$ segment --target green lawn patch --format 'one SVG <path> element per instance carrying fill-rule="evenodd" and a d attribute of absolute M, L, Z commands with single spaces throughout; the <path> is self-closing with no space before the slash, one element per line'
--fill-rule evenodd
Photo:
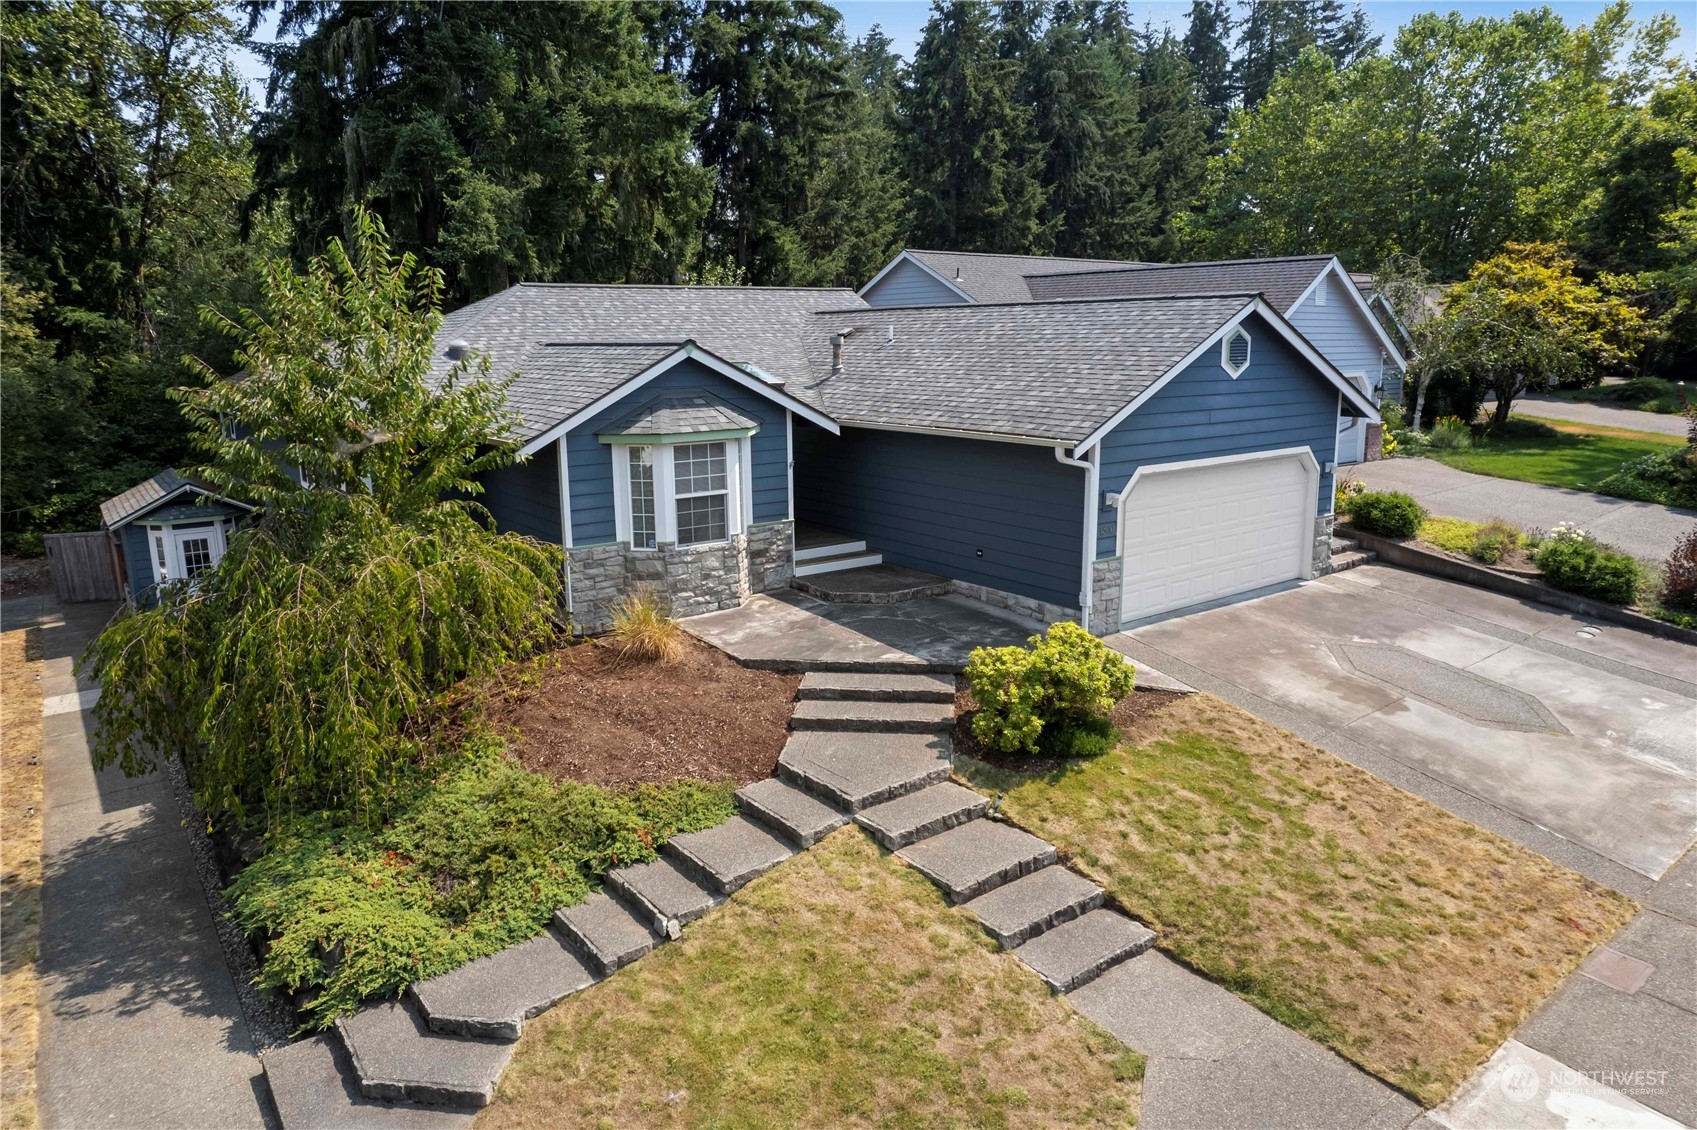
<path fill-rule="evenodd" d="M 1053 842 L 1130 913 L 1157 928 L 1159 948 L 1429 1105 L 1450 1094 L 1587 953 L 1632 917 L 1629 900 L 1500 837 L 1474 826 L 1215 698 L 1195 694 L 1134 722 L 1116 752 L 1045 775 L 1027 775 L 957 756 L 957 770 L 982 791 L 1005 794 L 1003 810 L 1012 820 Z"/>
<path fill-rule="evenodd" d="M 1555 434 L 1546 436 L 1488 436 L 1470 448 L 1457 450 L 1425 449 L 1421 454 L 1467 472 L 1574 489 L 1593 490 L 1628 461 L 1684 446 L 1678 437 L 1558 421 L 1544 421 Z"/>
<path fill-rule="evenodd" d="M 1125 1127 L 1135 1124 L 1144 1059 L 1078 1015 L 1010 954 L 1000 953 L 967 912 L 949 907 L 932 884 L 878 849 L 860 829 L 849 826 L 750 884 L 670 943 L 529 1023 L 493 1101 L 477 1118 L 480 1130 L 557 1127 Z"/>
<path fill-rule="evenodd" d="M 609 868 L 651 860 L 667 837 L 720 823 L 735 812 L 734 782 L 645 785 L 618 791 L 542 777 L 506 757 L 498 740 L 473 736 L 462 751 L 443 760 L 434 777 L 394 809 L 389 821 L 374 834 L 362 826 L 303 819 L 271 835 L 264 855 L 239 875 L 231 888 L 239 923 L 265 943 L 261 984 L 290 993 L 308 991 L 308 1027 L 323 1026 L 369 997 L 392 996 L 411 981 L 433 976 L 537 934 L 557 907 L 580 902 Z"/>

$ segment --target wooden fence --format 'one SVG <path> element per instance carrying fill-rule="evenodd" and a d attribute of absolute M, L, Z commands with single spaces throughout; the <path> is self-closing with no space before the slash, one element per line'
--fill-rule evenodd
<path fill-rule="evenodd" d="M 115 544 L 105 531 L 49 534 L 44 537 L 54 595 L 60 602 L 79 602 L 121 600 L 126 596 L 121 580 Z"/>

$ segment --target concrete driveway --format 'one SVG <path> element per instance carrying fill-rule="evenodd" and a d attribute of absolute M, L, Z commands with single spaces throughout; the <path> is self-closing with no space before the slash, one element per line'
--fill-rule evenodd
<path fill-rule="evenodd" d="M 1108 638 L 1129 655 L 1268 718 L 1392 781 L 1628 893 L 1639 893 L 1674 863 L 1697 836 L 1697 648 L 1610 626 L 1589 625 L 1552 609 L 1414 573 L 1370 566 L 1244 601 L 1159 622 Z"/>

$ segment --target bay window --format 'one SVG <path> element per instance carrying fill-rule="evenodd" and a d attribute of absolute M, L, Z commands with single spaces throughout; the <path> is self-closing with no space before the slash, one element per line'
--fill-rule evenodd
<path fill-rule="evenodd" d="M 639 550 L 651 550 L 666 542 L 685 547 L 723 542 L 746 529 L 750 506 L 748 436 L 733 436 L 694 443 L 613 443 L 616 537 Z"/>

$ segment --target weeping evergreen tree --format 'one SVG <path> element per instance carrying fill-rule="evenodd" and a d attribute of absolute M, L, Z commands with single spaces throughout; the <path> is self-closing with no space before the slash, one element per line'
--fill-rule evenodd
<path fill-rule="evenodd" d="M 352 256 L 337 239 L 298 276 L 279 260 L 264 273 L 264 317 L 246 309 L 234 320 L 204 310 L 208 324 L 234 339 L 243 374 L 227 381 L 199 362 L 207 385 L 175 393 L 208 461 L 197 473 L 234 496 L 261 504 L 259 519 L 233 536 L 219 567 L 195 581 L 161 586 L 151 607 L 123 612 L 92 646 L 86 662 L 103 687 L 93 751 L 97 768 L 116 763 L 135 775 L 180 752 L 202 808 L 215 817 L 258 810 L 272 821 L 294 810 L 333 809 L 371 820 L 386 793 L 417 763 L 434 704 L 454 683 L 535 651 L 551 638 L 562 558 L 558 548 L 493 530 L 486 513 L 470 499 L 480 490 L 476 475 L 513 459 L 504 386 L 487 380 L 487 361 L 432 365 L 442 274 L 391 252 L 380 221 L 356 209 Z"/>

